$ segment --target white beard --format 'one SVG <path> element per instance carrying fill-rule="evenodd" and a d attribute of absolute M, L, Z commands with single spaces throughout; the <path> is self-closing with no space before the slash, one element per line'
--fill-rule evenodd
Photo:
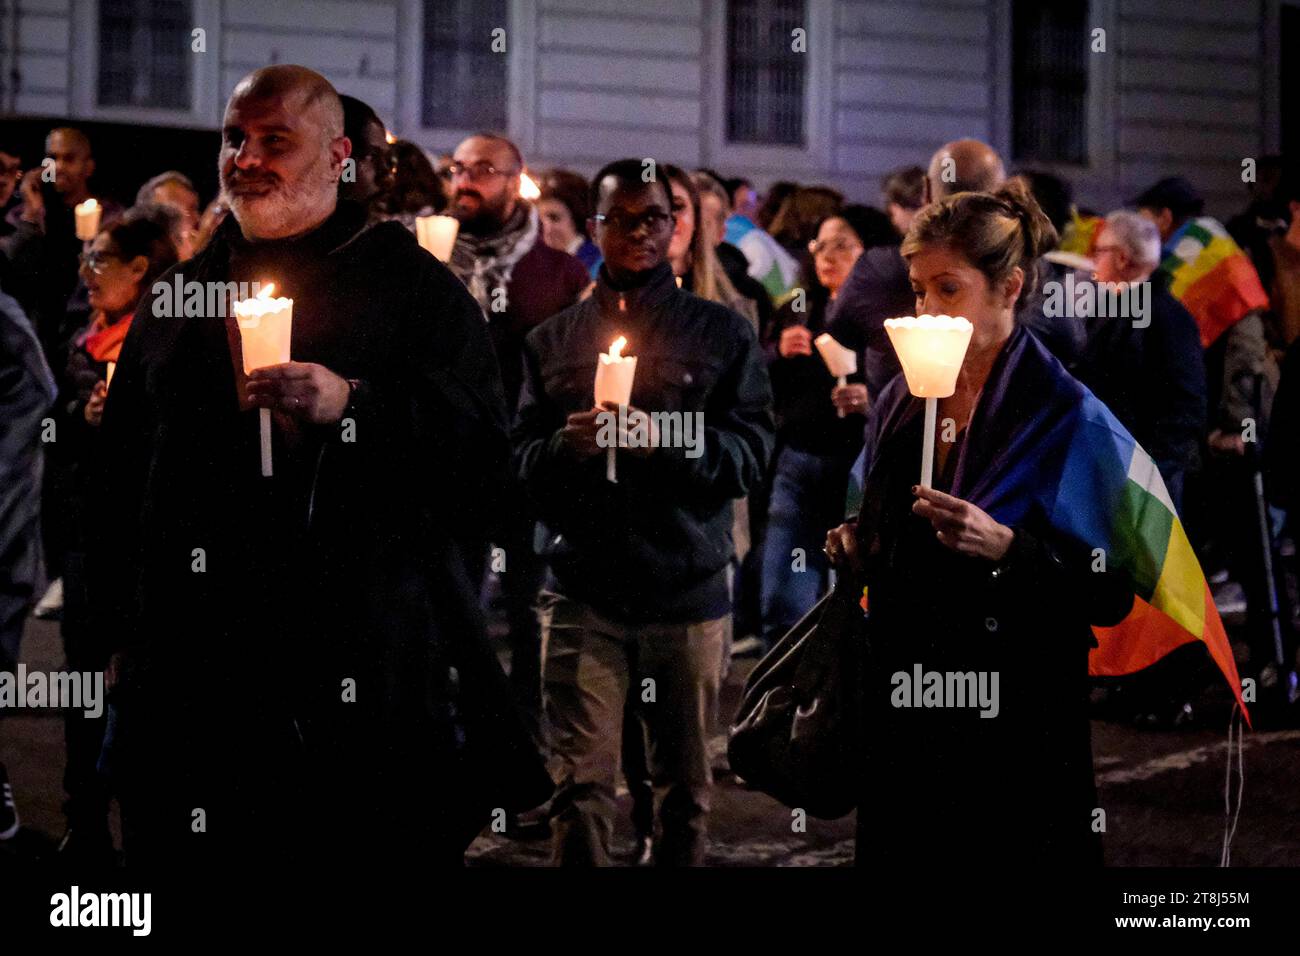
<path fill-rule="evenodd" d="M 283 182 L 264 196 L 241 196 L 229 192 L 224 182 L 222 188 L 223 196 L 245 235 L 251 238 L 275 238 L 293 235 L 304 231 L 318 220 L 319 211 L 333 205 L 337 195 L 337 179 L 330 167 L 329 152 L 322 152 L 318 161 L 305 171 L 299 183 L 293 185 Z"/>

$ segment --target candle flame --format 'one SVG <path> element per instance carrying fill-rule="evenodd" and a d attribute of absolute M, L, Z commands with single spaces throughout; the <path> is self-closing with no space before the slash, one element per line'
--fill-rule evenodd
<path fill-rule="evenodd" d="M 269 301 L 274 293 L 275 285 L 273 282 L 264 285 L 257 294 L 256 298 Z"/>
<path fill-rule="evenodd" d="M 627 341 L 625 337 L 620 335 L 611 345 L 609 350 L 609 354 L 612 360 L 617 360 L 621 358 L 622 349 L 626 347 Z"/>
<path fill-rule="evenodd" d="M 535 181 L 525 172 L 520 174 L 520 187 L 519 194 L 521 198 L 529 201 L 534 200 L 540 197 L 541 192 Z"/>
<path fill-rule="evenodd" d="M 385 132 L 385 136 L 387 144 L 392 145 L 397 142 L 397 138 L 389 131 L 387 129 Z"/>
<path fill-rule="evenodd" d="M 99 204 L 95 198 L 90 198 L 82 203 L 77 205 L 76 210 L 83 213 L 92 213 L 99 208 Z"/>

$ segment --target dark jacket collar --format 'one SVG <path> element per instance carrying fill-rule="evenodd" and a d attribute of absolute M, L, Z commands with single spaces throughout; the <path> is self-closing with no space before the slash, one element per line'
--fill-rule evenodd
<path fill-rule="evenodd" d="M 631 312 L 644 313 L 654 311 L 668 302 L 679 291 L 669 263 L 665 262 L 649 271 L 643 281 L 630 288 L 620 289 L 613 285 L 604 264 L 600 267 L 593 297 L 603 313 Z"/>
<path fill-rule="evenodd" d="M 238 254 L 273 255 L 287 251 L 304 252 L 326 255 L 351 241 L 367 227 L 368 213 L 363 205 L 341 199 L 332 214 L 312 231 L 291 238 L 253 242 L 245 238 L 233 214 L 228 216 L 216 233 L 216 240 Z"/>

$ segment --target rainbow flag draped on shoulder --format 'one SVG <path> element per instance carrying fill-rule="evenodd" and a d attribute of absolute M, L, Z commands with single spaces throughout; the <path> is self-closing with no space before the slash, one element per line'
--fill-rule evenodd
<path fill-rule="evenodd" d="M 1245 710 L 1231 649 L 1207 582 L 1154 462 L 1101 401 L 1065 370 L 1031 334 L 1018 326 L 1004 347 L 986 383 L 959 454 L 951 493 L 980 507 L 1004 525 L 1022 525 L 1040 534 L 1049 526 L 1057 539 L 1105 563 L 1105 569 L 1126 571 L 1135 590 L 1135 603 L 1126 618 L 1114 627 L 1093 627 L 1099 646 L 1090 653 L 1090 672 L 1095 675 L 1125 675 L 1143 669 L 1178 647 L 1196 640 L 1203 643 Z M 921 400 L 910 397 L 901 374 L 884 390 L 868 425 L 866 446 L 850 494 L 871 494 L 871 453 L 920 410 Z"/>
<path fill-rule="evenodd" d="M 1253 264 L 1218 221 L 1210 217 L 1199 217 L 1187 220 L 1166 244 L 1167 253 L 1159 268 L 1168 275 L 1170 291 L 1197 320 L 1203 347 L 1207 348 L 1226 331 L 1251 312 L 1268 308 L 1269 300 Z"/>

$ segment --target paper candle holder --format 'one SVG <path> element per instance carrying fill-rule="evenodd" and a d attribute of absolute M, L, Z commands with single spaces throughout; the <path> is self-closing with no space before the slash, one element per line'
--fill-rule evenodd
<path fill-rule="evenodd" d="M 954 393 L 957 379 L 974 327 L 965 317 L 925 315 L 886 319 L 884 325 L 890 340 L 899 358 L 910 392 L 917 397 L 932 398 L 949 397 Z"/>
<path fill-rule="evenodd" d="M 102 208 L 95 198 L 90 198 L 74 206 L 75 226 L 75 233 L 77 238 L 83 241 L 90 241 L 94 239 L 98 231 L 102 213 Z"/>
<path fill-rule="evenodd" d="M 932 488 L 935 437 L 938 399 L 951 396 L 955 391 L 956 383 L 974 328 L 967 318 L 925 314 L 885 320 L 884 325 L 902 366 L 909 390 L 915 396 L 925 398 L 924 434 L 920 485 Z"/>
<path fill-rule="evenodd" d="M 289 298 L 258 295 L 254 298 L 235 302 L 233 307 L 240 332 L 245 375 L 258 368 L 288 362 L 290 358 L 291 346 L 293 300 Z"/>
<path fill-rule="evenodd" d="M 622 356 L 621 351 L 627 344 L 626 337 L 620 336 L 611 344 L 609 353 L 599 353 L 594 386 L 595 405 L 600 406 L 607 402 L 619 405 L 629 405 L 635 374 L 637 360 L 635 356 Z M 616 447 L 610 446 L 606 453 L 606 478 L 612 482 L 617 482 L 616 463 Z"/>
<path fill-rule="evenodd" d="M 455 217 L 440 215 L 416 217 L 416 232 L 419 245 L 445 264 L 450 260 L 459 228 L 459 222 Z"/>
<path fill-rule="evenodd" d="M 847 376 L 857 372 L 857 353 L 843 346 L 828 333 L 823 333 L 814 340 L 814 344 L 831 374 L 837 377 L 837 385 L 843 388 L 847 383 Z M 840 408 L 837 415 L 842 418 L 846 417 L 846 411 Z"/>
<path fill-rule="evenodd" d="M 290 361 L 291 347 L 293 300 L 289 298 L 273 298 L 274 284 L 267 284 L 254 298 L 235 302 L 233 308 L 241 338 L 241 350 L 245 375 L 257 369 Z M 265 477 L 272 477 L 271 430 L 270 408 L 259 408 L 261 474 Z"/>

